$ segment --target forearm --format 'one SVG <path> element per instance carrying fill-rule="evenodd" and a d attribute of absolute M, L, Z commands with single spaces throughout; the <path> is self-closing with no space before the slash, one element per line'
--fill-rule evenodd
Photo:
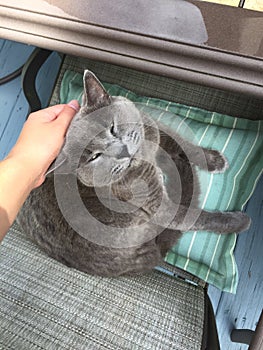
<path fill-rule="evenodd" d="M 35 175 L 31 167 L 29 167 L 14 157 L 8 157 L 0 163 L 0 232 L 0 241 L 2 240 L 5 234 L 15 219 L 19 210 L 23 204 L 29 194 L 33 188 L 35 183 Z"/>
<path fill-rule="evenodd" d="M 78 101 L 73 100 L 66 105 L 56 105 L 31 114 L 28 118 L 24 125 L 18 140 L 6 159 L 0 162 L 0 242 L 15 219 L 19 210 L 28 196 L 32 189 L 41 185 L 45 179 L 45 173 L 52 162 L 57 156 L 64 142 L 66 131 L 73 117 L 79 109 Z"/>

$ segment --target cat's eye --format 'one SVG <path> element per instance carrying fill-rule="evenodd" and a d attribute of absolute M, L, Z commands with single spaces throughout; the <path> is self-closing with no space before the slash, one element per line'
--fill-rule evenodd
<path fill-rule="evenodd" d="M 114 127 L 114 123 L 112 123 L 110 127 L 110 133 L 114 136 L 116 136 L 115 128 Z"/>
<path fill-rule="evenodd" d="M 89 158 L 89 162 L 94 160 L 98 158 L 102 153 L 96 153 L 91 157 Z"/>

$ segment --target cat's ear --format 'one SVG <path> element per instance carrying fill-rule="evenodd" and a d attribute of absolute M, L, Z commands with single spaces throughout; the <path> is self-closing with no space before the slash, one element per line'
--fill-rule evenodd
<path fill-rule="evenodd" d="M 84 92 L 83 97 L 82 106 L 87 108 L 89 111 L 93 111 L 106 106 L 110 105 L 111 101 L 111 97 L 110 96 L 106 91 L 97 78 L 91 71 L 87 70 L 85 70 L 83 78 Z"/>

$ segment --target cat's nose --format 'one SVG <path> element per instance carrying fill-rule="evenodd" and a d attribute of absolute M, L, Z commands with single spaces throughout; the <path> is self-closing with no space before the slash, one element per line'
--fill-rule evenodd
<path fill-rule="evenodd" d="M 124 145 L 121 150 L 117 156 L 117 159 L 126 158 L 130 158 L 130 153 L 129 155 L 128 149 L 126 145 Z"/>

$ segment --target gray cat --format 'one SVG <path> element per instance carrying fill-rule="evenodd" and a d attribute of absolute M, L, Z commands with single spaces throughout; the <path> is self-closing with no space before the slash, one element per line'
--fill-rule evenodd
<path fill-rule="evenodd" d="M 108 94 L 92 72 L 85 70 L 83 102 L 81 109 L 72 122 L 68 130 L 65 143 L 57 160 L 58 168 L 49 176 L 41 187 L 34 190 L 26 201 L 17 218 L 19 224 L 50 256 L 67 265 L 88 273 L 104 276 L 116 276 L 126 274 L 137 274 L 149 271 L 160 262 L 170 248 L 177 242 L 184 230 L 201 230 L 212 231 L 222 234 L 243 231 L 249 227 L 251 221 L 243 212 L 208 212 L 198 208 L 199 189 L 196 166 L 211 172 L 223 172 L 227 167 L 227 163 L 223 155 L 217 151 L 202 148 L 192 144 L 155 122 L 124 97 L 113 97 Z"/>

